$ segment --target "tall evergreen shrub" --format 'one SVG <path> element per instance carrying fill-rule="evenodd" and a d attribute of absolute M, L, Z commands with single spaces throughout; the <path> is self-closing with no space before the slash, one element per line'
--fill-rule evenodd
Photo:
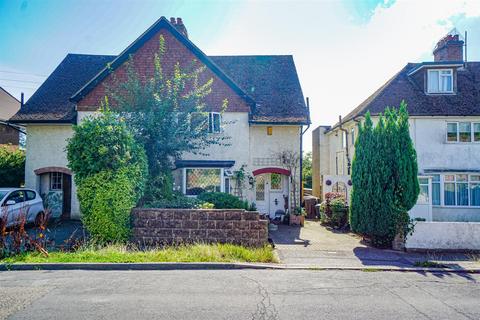
<path fill-rule="evenodd" d="M 415 150 L 409 134 L 408 115 L 405 102 L 402 101 L 399 110 L 386 108 L 384 115 L 380 115 L 377 125 L 373 126 L 370 114 L 366 114 L 365 123 L 359 126 L 359 135 L 355 145 L 355 153 L 352 165 L 352 178 L 353 186 L 350 209 L 350 223 L 353 231 L 371 238 L 375 246 L 389 246 L 398 232 L 405 234 L 408 230 L 409 224 L 408 212 L 415 204 L 419 193 L 417 160 Z"/>

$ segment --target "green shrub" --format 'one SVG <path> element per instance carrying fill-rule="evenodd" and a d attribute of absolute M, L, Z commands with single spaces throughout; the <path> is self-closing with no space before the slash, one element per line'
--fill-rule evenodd
<path fill-rule="evenodd" d="M 91 176 L 82 179 L 78 186 L 78 195 L 82 216 L 82 221 L 89 232 L 92 238 L 100 242 L 122 242 L 128 240 L 130 233 L 130 212 L 138 200 L 139 196 L 135 191 L 135 184 L 131 178 L 132 171 L 138 172 L 138 168 L 132 167 L 121 168 L 118 172 L 107 171 L 103 171 Z"/>
<path fill-rule="evenodd" d="M 320 206 L 320 219 L 322 224 L 330 226 L 336 228 L 341 228 L 347 225 L 348 219 L 348 209 L 345 202 L 345 198 L 343 194 L 330 192 L 325 194 L 325 201 L 322 202 Z"/>
<path fill-rule="evenodd" d="M 7 146 L 0 146 L 0 187 L 19 187 L 24 184 L 25 166 L 25 152 L 16 148 Z"/>
<path fill-rule="evenodd" d="M 216 209 L 248 209 L 248 202 L 246 207 L 245 202 L 233 195 L 227 193 L 221 192 L 205 192 L 197 196 L 197 199 L 204 202 L 208 202 L 214 204 Z"/>
<path fill-rule="evenodd" d="M 204 201 L 198 200 L 197 198 L 187 197 L 179 192 L 173 194 L 171 199 L 158 199 L 150 202 L 146 202 L 143 206 L 150 208 L 162 208 L 183 209 L 188 209 L 200 207 Z"/>
<path fill-rule="evenodd" d="M 73 126 L 74 133 L 73 137 L 69 140 L 66 150 L 67 152 L 68 166 L 75 174 L 75 181 L 78 182 L 86 177 L 91 176 L 106 170 L 114 172 L 131 165 L 140 164 L 143 169 L 139 177 L 132 176 L 135 180 L 143 182 L 144 178 L 147 174 L 147 162 L 145 152 L 142 146 L 136 142 L 132 133 L 128 128 L 123 118 L 116 114 L 107 110 L 103 110 L 100 116 L 87 118 L 82 121 L 80 125 Z"/>

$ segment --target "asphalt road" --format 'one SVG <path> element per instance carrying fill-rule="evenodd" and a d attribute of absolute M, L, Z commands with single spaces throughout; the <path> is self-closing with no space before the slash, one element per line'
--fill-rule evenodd
<path fill-rule="evenodd" d="M 449 319 L 480 319 L 480 275 L 401 273 L 397 272 L 264 270 L 230 270 L 226 271 L 20 271 L 0 272 L 0 318 L 17 319 L 247 319 Z"/>

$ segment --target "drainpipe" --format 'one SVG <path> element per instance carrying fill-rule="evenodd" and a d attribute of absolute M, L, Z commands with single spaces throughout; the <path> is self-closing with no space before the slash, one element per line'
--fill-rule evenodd
<path fill-rule="evenodd" d="M 308 130 L 310 126 L 309 97 L 306 97 L 306 101 L 308 116 L 308 123 L 307 127 L 303 132 L 303 126 L 301 126 L 300 141 L 300 207 L 303 199 L 303 136 Z"/>
<path fill-rule="evenodd" d="M 339 129 L 345 133 L 346 154 L 347 162 L 347 174 L 350 175 L 351 167 L 351 163 L 349 153 L 348 134 L 348 130 L 342 128 L 342 119 L 340 115 L 339 118 Z"/>

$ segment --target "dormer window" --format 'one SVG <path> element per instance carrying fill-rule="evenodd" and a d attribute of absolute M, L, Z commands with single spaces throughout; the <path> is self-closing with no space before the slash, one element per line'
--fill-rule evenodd
<path fill-rule="evenodd" d="M 438 94 L 447 93 L 453 93 L 453 69 L 439 69 L 433 70 L 433 69 L 428 71 L 428 77 L 427 81 L 428 85 L 428 93 Z"/>

